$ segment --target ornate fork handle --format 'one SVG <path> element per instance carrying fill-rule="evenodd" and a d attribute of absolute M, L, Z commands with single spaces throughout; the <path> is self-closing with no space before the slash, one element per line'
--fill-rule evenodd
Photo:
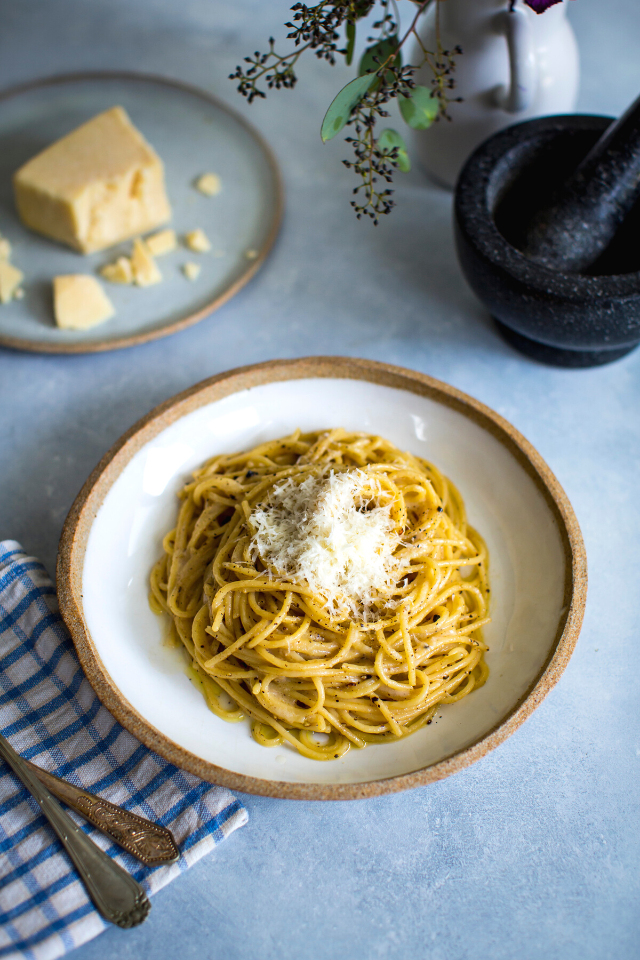
<path fill-rule="evenodd" d="M 179 857 L 179 851 L 174 838 L 170 831 L 164 827 L 132 813 L 50 774 L 28 761 L 23 761 L 29 769 L 52 794 L 82 815 L 87 820 L 147 866 L 153 866 L 175 862 Z"/>
<path fill-rule="evenodd" d="M 60 806 L 49 791 L 35 776 L 24 761 L 13 749 L 6 739 L 0 735 L 0 754 L 34 797 L 74 864 L 95 906 L 105 919 L 121 927 L 128 928 L 141 923 L 147 916 L 151 906 L 144 890 L 133 878 L 105 853 L 77 826 Z"/>

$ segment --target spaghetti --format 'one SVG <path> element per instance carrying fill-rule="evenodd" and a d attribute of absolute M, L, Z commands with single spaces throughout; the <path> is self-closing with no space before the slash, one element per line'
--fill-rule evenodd
<path fill-rule="evenodd" d="M 237 454 L 216 456 L 205 463 L 179 493 L 182 502 L 176 527 L 163 539 L 164 554 L 151 573 L 151 605 L 169 616 L 173 637 L 185 647 L 210 709 L 228 722 L 250 717 L 254 739 L 266 747 L 286 742 L 308 758 L 326 761 L 343 756 L 350 748 L 398 740 L 428 724 L 439 707 L 459 700 L 484 683 L 488 675 L 481 629 L 488 621 L 487 551 L 481 536 L 466 524 L 464 505 L 454 485 L 429 463 L 399 449 L 380 437 L 340 429 L 306 434 L 296 433 Z"/>

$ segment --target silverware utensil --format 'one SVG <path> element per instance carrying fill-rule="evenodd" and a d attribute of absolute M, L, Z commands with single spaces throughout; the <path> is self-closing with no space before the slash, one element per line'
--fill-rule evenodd
<path fill-rule="evenodd" d="M 23 763 L 54 796 L 73 809 L 116 843 L 147 866 L 154 866 L 176 862 L 179 857 L 179 849 L 171 832 L 166 828 L 128 811 L 49 773 L 32 763 L 23 759 Z"/>
<path fill-rule="evenodd" d="M 95 907 L 105 919 L 123 928 L 129 928 L 140 924 L 148 915 L 151 905 L 144 890 L 139 883 L 105 853 L 80 829 L 60 806 L 49 790 L 38 779 L 27 764 L 16 752 L 5 738 L 0 735 L 0 754 L 37 801 L 44 815 L 57 835 L 77 870 Z"/>

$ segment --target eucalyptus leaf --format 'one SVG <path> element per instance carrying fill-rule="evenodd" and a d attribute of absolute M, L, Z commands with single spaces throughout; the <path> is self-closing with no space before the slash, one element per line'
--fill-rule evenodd
<path fill-rule="evenodd" d="M 430 88 L 423 86 L 417 86 L 412 92 L 410 97 L 399 96 L 399 103 L 401 115 L 407 124 L 414 129 L 423 130 L 431 126 L 438 114 L 438 100 L 433 97 Z"/>
<path fill-rule="evenodd" d="M 321 137 L 324 143 L 330 140 L 342 130 L 349 119 L 352 111 L 372 85 L 376 78 L 374 73 L 356 78 L 342 88 L 330 105 L 324 117 L 321 129 Z"/>
<path fill-rule="evenodd" d="M 362 76 L 368 73 L 376 73 L 382 64 L 386 61 L 389 56 L 395 52 L 398 46 L 398 40 L 397 36 L 392 36 L 381 41 L 366 49 L 363 54 L 359 66 L 359 75 Z M 393 64 L 400 66 L 402 63 L 402 54 L 400 50 Z"/>
<path fill-rule="evenodd" d="M 347 65 L 352 64 L 356 35 L 356 26 L 355 22 L 347 22 L 346 29 L 346 33 L 347 43 L 345 60 Z"/>
<path fill-rule="evenodd" d="M 401 172 L 408 172 L 411 167 L 410 159 L 408 155 L 406 145 L 401 135 L 395 130 L 391 128 L 387 128 L 383 130 L 378 138 L 378 148 L 384 151 L 390 151 L 397 147 L 398 153 L 395 159 Z"/>

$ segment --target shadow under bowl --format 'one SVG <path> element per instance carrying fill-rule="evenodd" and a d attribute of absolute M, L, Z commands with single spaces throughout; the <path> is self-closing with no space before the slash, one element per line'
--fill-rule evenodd
<path fill-rule="evenodd" d="M 492 315 L 502 336 L 514 347 L 540 362 L 567 367 L 588 367 L 610 362 L 628 354 L 640 341 L 640 203 L 631 211 L 611 245 L 586 274 L 561 273 L 528 259 L 519 248 L 524 243 L 524 229 L 534 213 L 567 178 L 611 123 L 613 118 L 587 115 L 562 115 L 531 120 L 502 131 L 485 141 L 467 161 L 456 186 L 454 214 L 457 255 L 467 282 Z"/>

